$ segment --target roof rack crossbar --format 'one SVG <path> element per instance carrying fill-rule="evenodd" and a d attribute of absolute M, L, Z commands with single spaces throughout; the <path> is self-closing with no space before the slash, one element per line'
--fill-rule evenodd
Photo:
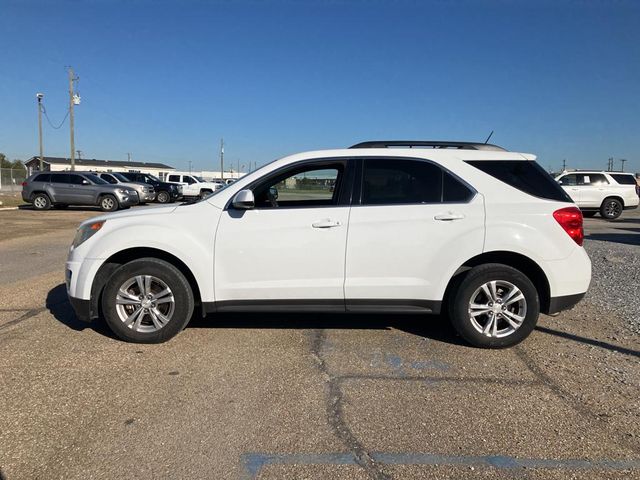
<path fill-rule="evenodd" d="M 401 147 L 406 147 L 410 148 L 417 147 L 440 149 L 453 149 L 476 150 L 490 150 L 507 151 L 498 145 L 473 142 L 439 141 L 402 141 L 395 140 L 391 141 L 369 141 L 358 143 L 348 148 L 354 149 L 363 148 L 378 148 Z"/>

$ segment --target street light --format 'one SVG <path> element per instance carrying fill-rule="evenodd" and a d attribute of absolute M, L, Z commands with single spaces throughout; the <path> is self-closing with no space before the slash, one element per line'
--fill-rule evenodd
<path fill-rule="evenodd" d="M 43 171 L 43 148 L 42 125 L 42 100 L 45 94 L 41 93 L 37 93 L 36 96 L 38 104 L 38 118 L 39 140 L 39 167 L 40 171 Z"/>

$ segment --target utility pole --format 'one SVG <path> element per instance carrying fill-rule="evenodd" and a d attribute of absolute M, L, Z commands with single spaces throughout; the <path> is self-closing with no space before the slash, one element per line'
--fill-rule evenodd
<path fill-rule="evenodd" d="M 239 178 L 240 166 L 240 161 L 238 157 L 237 160 L 237 167 L 236 178 Z"/>
<path fill-rule="evenodd" d="M 41 101 L 44 95 L 44 94 L 40 93 L 36 94 L 38 105 L 38 118 L 39 140 L 39 171 L 43 171 L 43 146 L 42 123 L 42 105 Z"/>
<path fill-rule="evenodd" d="M 128 152 L 127 154 L 128 158 L 128 162 L 132 162 L 131 161 L 132 156 L 131 153 Z"/>
<path fill-rule="evenodd" d="M 563 172 L 566 171 L 566 159 L 563 159 L 563 163 L 562 170 Z"/>
<path fill-rule="evenodd" d="M 624 172 L 624 163 L 628 160 L 624 159 L 619 159 L 621 163 L 621 172 Z"/>
<path fill-rule="evenodd" d="M 79 160 L 83 159 L 82 158 L 82 151 L 80 150 L 76 150 L 77 155 Z"/>
<path fill-rule="evenodd" d="M 188 161 L 189 165 L 189 173 L 191 176 L 192 170 L 192 161 L 190 160 Z"/>
<path fill-rule="evenodd" d="M 221 169 L 220 173 L 221 177 L 221 180 L 224 180 L 224 143 L 223 138 L 221 138 L 220 145 L 220 163 Z"/>
<path fill-rule="evenodd" d="M 610 157 L 608 160 L 607 172 L 608 171 L 612 171 L 613 169 L 614 160 L 613 157 Z"/>
<path fill-rule="evenodd" d="M 75 169 L 75 152 L 74 129 L 74 106 L 77 100 L 78 104 L 80 99 L 76 99 L 74 92 L 74 83 L 78 78 L 74 76 L 74 73 L 72 67 L 68 67 L 69 91 L 69 106 L 70 128 L 70 136 L 71 170 L 74 171 Z"/>

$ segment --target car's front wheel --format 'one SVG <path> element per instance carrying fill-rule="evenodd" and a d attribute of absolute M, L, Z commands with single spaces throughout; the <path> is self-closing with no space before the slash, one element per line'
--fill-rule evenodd
<path fill-rule="evenodd" d="M 119 205 L 117 200 L 115 196 L 108 194 L 110 195 L 105 195 L 100 198 L 99 204 L 102 211 L 110 212 L 118 209 Z"/>
<path fill-rule="evenodd" d="M 503 348 L 513 346 L 525 339 L 535 327 L 539 314 L 539 297 L 536 289 L 528 277 L 518 270 L 503 264 L 486 264 L 473 268 L 468 272 L 451 298 L 450 311 L 451 322 L 459 334 L 472 345 L 485 348 Z"/>
<path fill-rule="evenodd" d="M 160 191 L 157 195 L 156 199 L 158 203 L 163 203 L 161 204 L 169 203 L 171 199 L 170 195 L 168 192 L 164 191 Z"/>
<path fill-rule="evenodd" d="M 105 287 L 102 298 L 102 308 L 107 324 L 118 337 L 127 341 L 139 343 L 160 343 L 169 340 L 183 329 L 190 319 L 194 308 L 194 297 L 190 286 L 184 275 L 172 264 L 156 258 L 141 258 L 121 266 L 112 274 Z"/>

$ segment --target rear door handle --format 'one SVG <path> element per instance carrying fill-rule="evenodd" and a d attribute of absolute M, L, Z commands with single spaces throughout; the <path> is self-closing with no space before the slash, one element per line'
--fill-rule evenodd
<path fill-rule="evenodd" d="M 439 214 L 434 216 L 434 219 L 440 221 L 449 221 L 460 220 L 465 218 L 465 216 L 461 214 L 450 212 L 449 213 L 443 214 Z"/>
<path fill-rule="evenodd" d="M 340 226 L 342 224 L 338 221 L 333 221 L 329 219 L 325 219 L 312 223 L 312 227 L 315 228 L 331 228 Z"/>

